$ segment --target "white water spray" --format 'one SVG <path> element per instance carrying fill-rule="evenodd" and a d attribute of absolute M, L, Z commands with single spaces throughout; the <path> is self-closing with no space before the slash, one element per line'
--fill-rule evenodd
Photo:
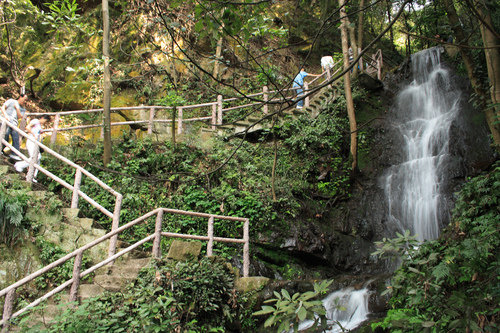
<path fill-rule="evenodd" d="M 329 294 L 323 301 L 323 304 L 326 310 L 326 315 L 330 329 L 324 332 L 330 333 L 345 332 L 342 330 L 350 330 L 356 328 L 363 322 L 368 319 L 368 304 L 369 290 L 365 288 L 359 290 L 349 287 Z M 313 322 L 308 320 L 299 325 L 299 330 L 302 330 L 312 326 Z M 339 306 L 346 309 L 339 310 Z"/>
<path fill-rule="evenodd" d="M 460 97 L 460 93 L 452 88 L 448 71 L 440 67 L 439 48 L 434 48 L 412 55 L 412 59 L 414 78 L 413 82 L 399 94 L 397 101 L 396 125 L 400 132 L 404 142 L 403 163 L 391 167 L 385 181 L 385 192 L 389 207 L 388 217 L 401 231 L 410 230 L 412 234 L 418 234 L 418 240 L 433 239 L 438 238 L 441 221 L 441 217 L 445 209 L 444 199 L 440 190 L 444 178 L 443 165 L 448 156 L 449 133 L 451 124 L 457 111 Z"/>

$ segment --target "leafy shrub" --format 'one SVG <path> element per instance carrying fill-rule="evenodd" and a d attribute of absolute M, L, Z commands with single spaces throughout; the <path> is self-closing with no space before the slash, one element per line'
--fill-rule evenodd
<path fill-rule="evenodd" d="M 49 327 L 36 326 L 25 330 L 29 332 L 110 332 L 224 332 L 226 326 L 235 319 L 239 308 L 237 295 L 233 287 L 233 274 L 224 263 L 217 260 L 213 261 L 208 258 L 203 258 L 199 261 L 179 262 L 170 263 L 162 262 L 153 262 L 150 267 L 146 268 L 141 271 L 137 280 L 121 293 L 106 293 L 101 296 L 85 301 L 82 305 L 75 309 L 67 307 L 64 314 L 54 320 Z"/>
<path fill-rule="evenodd" d="M 46 273 L 36 278 L 35 282 L 38 288 L 43 290 L 45 288 L 59 285 L 72 278 L 74 263 L 74 258 L 50 270 Z M 44 264 L 49 264 L 67 255 L 68 253 L 55 244 L 45 241 L 42 235 L 36 238 L 36 245 L 40 252 L 40 258 Z M 90 261 L 85 255 L 82 259 L 82 268 L 84 269 L 88 267 Z M 83 279 L 87 280 L 91 277 L 88 276 Z"/>
<path fill-rule="evenodd" d="M 328 291 L 328 287 L 333 281 L 324 280 L 320 284 L 314 283 L 314 291 L 310 291 L 302 293 L 296 293 L 292 296 L 284 289 L 281 290 L 281 294 L 275 291 L 274 294 L 276 298 L 266 300 L 265 303 L 275 303 L 274 306 L 263 305 L 261 310 L 254 313 L 253 316 L 264 315 L 270 315 L 264 323 L 264 327 L 272 327 L 277 333 L 286 332 L 292 330 L 296 333 L 299 332 L 299 324 L 305 320 L 309 320 L 313 321 L 312 326 L 305 331 L 311 332 L 315 332 L 317 328 L 321 328 L 321 332 L 325 330 L 327 325 L 326 311 L 322 301 L 317 298 L 323 295 Z"/>
<path fill-rule="evenodd" d="M 18 191 L 16 195 L 12 195 L 14 192 L 7 192 L 4 183 L 0 183 L 0 241 L 6 244 L 11 245 L 20 237 L 27 233 L 29 225 L 23 225 L 23 216 L 25 215 L 25 211 L 28 204 L 28 199 L 26 195 L 26 191 Z"/>

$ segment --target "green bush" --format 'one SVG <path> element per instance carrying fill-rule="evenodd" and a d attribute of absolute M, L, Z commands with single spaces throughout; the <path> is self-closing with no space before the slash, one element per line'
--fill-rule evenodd
<path fill-rule="evenodd" d="M 30 321 L 28 316 L 20 325 L 27 332 L 64 332 L 68 333 L 103 332 L 224 332 L 226 327 L 235 319 L 240 308 L 238 295 L 233 286 L 234 275 L 224 262 L 203 258 L 199 261 L 177 262 L 153 262 L 151 266 L 142 270 L 137 280 L 121 293 L 108 293 L 86 301 L 77 308 L 67 307 L 63 315 L 56 318 L 48 328 L 40 325 L 28 329 L 22 325 Z"/>

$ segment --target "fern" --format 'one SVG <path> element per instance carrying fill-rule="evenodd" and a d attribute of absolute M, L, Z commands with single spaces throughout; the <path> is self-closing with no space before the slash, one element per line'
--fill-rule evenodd
<path fill-rule="evenodd" d="M 447 263 L 443 261 L 436 266 L 434 268 L 432 271 L 432 276 L 434 276 L 439 282 L 439 280 L 447 278 L 451 273 L 450 269 Z"/>

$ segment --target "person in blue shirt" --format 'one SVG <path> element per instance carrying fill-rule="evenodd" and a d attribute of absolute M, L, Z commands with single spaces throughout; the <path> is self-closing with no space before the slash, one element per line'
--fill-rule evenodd
<path fill-rule="evenodd" d="M 309 75 L 310 76 L 320 76 L 320 74 L 310 74 L 306 72 L 304 68 L 301 68 L 301 70 L 294 79 L 293 84 L 293 88 L 297 88 L 295 90 L 297 97 L 298 97 L 303 94 L 303 92 L 304 78 Z M 297 104 L 297 108 L 302 108 L 304 104 L 304 99 L 300 99 Z"/>

